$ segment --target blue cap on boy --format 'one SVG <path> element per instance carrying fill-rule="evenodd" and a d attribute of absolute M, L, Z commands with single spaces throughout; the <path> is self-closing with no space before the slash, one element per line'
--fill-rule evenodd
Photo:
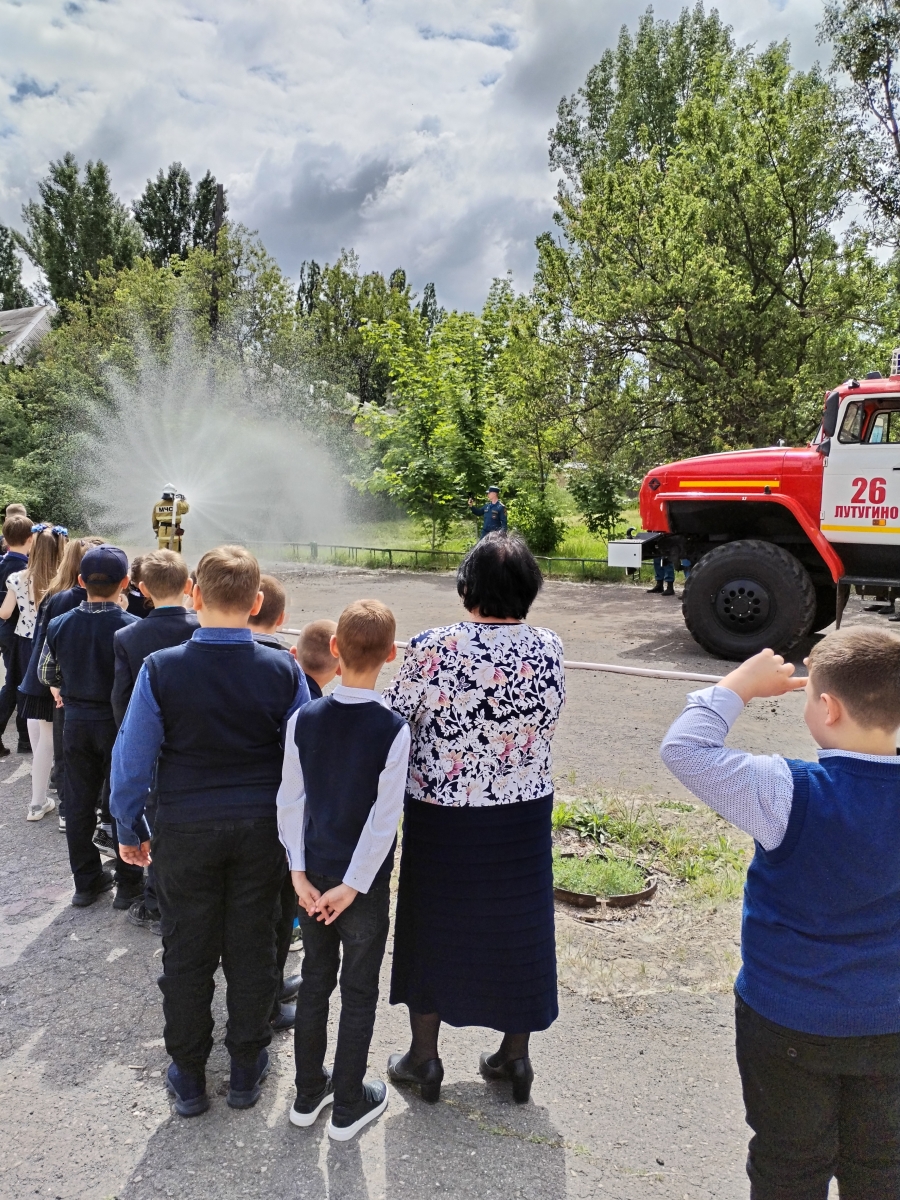
<path fill-rule="evenodd" d="M 85 582 L 104 583 L 118 583 L 129 574 L 129 563 L 126 554 L 119 548 L 109 544 L 104 544 L 89 549 L 83 556 L 80 567 L 80 575 Z"/>

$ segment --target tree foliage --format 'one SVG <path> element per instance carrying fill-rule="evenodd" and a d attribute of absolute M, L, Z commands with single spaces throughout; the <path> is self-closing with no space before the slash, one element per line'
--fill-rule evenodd
<path fill-rule="evenodd" d="M 208 170 L 194 188 L 188 170 L 179 162 L 173 162 L 165 172 L 161 168 L 154 180 L 148 180 L 144 191 L 133 207 L 134 217 L 143 234 L 146 252 L 155 266 L 162 266 L 172 258 L 186 259 L 190 248 L 214 249 L 213 238 L 216 180 Z M 227 197 L 224 208 L 227 213 Z"/>
<path fill-rule="evenodd" d="M 21 274 L 21 261 L 16 251 L 16 243 L 12 233 L 6 226 L 0 224 L 0 309 L 13 309 L 31 306 L 34 300 L 22 281 Z"/>
<path fill-rule="evenodd" d="M 30 201 L 23 206 L 22 214 L 27 233 L 14 235 L 17 243 L 45 276 L 51 298 L 58 303 L 76 299 L 100 273 L 100 264 L 108 258 L 115 269 L 130 267 L 143 248 L 141 236 L 125 205 L 112 193 L 107 165 L 101 161 L 87 162 L 82 173 L 73 155 L 68 152 L 61 160 L 51 163 L 48 174 L 38 185 L 39 201 Z"/>

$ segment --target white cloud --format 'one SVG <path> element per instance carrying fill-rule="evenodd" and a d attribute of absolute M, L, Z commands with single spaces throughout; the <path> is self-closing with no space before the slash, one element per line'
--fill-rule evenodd
<path fill-rule="evenodd" d="M 641 8 L 615 0 L 442 0 L 442 4 L 397 0 L 143 0 L 5 0 L 0 9 L 0 220 L 14 225 L 50 160 L 71 149 L 80 160 L 100 156 L 110 164 L 115 188 L 126 201 L 135 198 L 158 168 L 180 158 L 196 177 L 209 168 L 228 188 L 232 214 L 258 231 L 286 271 L 295 276 L 304 257 L 332 261 L 342 246 L 357 248 L 364 268 L 388 271 L 401 264 L 416 288 L 434 279 L 442 304 L 479 306 L 491 278 L 510 269 L 524 286 L 534 265 L 534 237 L 551 223 L 554 183 L 547 166 L 547 137 L 560 96 L 575 89 L 625 21 L 633 25 Z M 821 0 L 762 0 L 754 6 L 728 0 L 718 6 L 742 42 L 792 39 L 797 65 L 806 66 L 821 54 L 814 41 Z M 656 15 L 671 18 L 682 8 L 681 0 L 656 0 Z"/>

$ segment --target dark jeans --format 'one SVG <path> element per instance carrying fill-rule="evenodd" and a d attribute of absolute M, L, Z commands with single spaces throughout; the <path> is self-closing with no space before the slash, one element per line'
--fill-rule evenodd
<path fill-rule="evenodd" d="M 299 910 L 304 952 L 295 1026 L 296 1085 L 298 1092 L 315 1096 L 321 1090 L 325 1077 L 323 1069 L 326 1051 L 329 999 L 337 983 L 340 965 L 341 1010 L 333 1074 L 336 1103 L 351 1105 L 360 1099 L 372 1035 L 379 992 L 379 976 L 389 928 L 389 886 L 387 880 L 358 895 L 333 924 L 327 926 Z M 309 873 L 309 881 L 322 893 L 342 882 Z"/>
<path fill-rule="evenodd" d="M 821 1037 L 796 1032 L 767 1021 L 736 996 L 736 1050 L 748 1123 L 755 1133 L 750 1142 L 747 1167 L 753 1200 L 826 1200 L 831 1178 L 838 1179 L 841 1200 L 896 1200 L 900 1193 L 900 1034 L 865 1037 Z"/>
<path fill-rule="evenodd" d="M 212 1046 L 214 975 L 221 960 L 226 982 L 227 1023 L 225 1044 L 236 1064 L 251 1068 L 272 1037 L 269 1021 L 276 985 L 276 958 L 273 913 L 286 870 L 285 852 L 278 838 L 275 816 L 255 819 L 174 824 L 157 818 L 151 842 L 163 938 L 163 972 L 158 983 L 163 994 L 164 1032 L 167 1051 L 180 1068 L 201 1076 Z"/>
<path fill-rule="evenodd" d="M 4 683 L 0 693 L 0 737 L 1 739 L 12 713 L 16 713 L 16 727 L 19 739 L 28 741 L 27 721 L 17 714 L 18 687 L 22 680 L 22 673 L 20 669 L 18 646 L 19 639 L 12 635 L 8 644 L 0 647 L 4 669 Z"/>
<path fill-rule="evenodd" d="M 117 732 L 114 720 L 83 720 L 67 715 L 63 731 L 65 774 L 66 834 L 70 862 L 76 890 L 89 890 L 96 884 L 102 871 L 100 854 L 92 840 L 96 825 L 96 806 L 98 794 L 109 774 L 112 749 Z M 134 888 L 143 880 L 143 869 L 123 862 L 118 855 L 118 845 L 116 841 L 115 875 L 118 884 Z M 112 838 L 116 839 L 115 823 Z"/>

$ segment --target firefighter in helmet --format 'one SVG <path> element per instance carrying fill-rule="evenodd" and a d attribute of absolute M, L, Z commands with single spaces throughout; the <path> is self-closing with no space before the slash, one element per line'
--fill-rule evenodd
<path fill-rule="evenodd" d="M 181 552 L 184 531 L 179 520 L 189 512 L 189 506 L 182 493 L 177 493 L 172 485 L 167 485 L 163 491 L 161 500 L 154 506 L 152 518 L 153 529 L 158 539 L 158 548 Z"/>

